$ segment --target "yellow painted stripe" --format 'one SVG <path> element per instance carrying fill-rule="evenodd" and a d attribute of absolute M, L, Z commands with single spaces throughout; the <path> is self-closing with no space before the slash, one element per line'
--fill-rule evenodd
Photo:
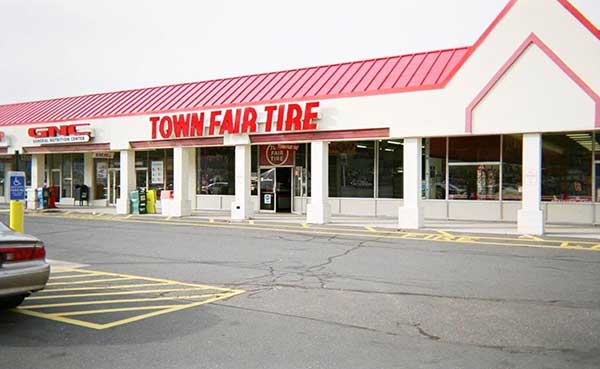
<path fill-rule="evenodd" d="M 600 244 L 599 244 L 597 245 L 596 245 L 592 247 L 590 247 L 594 250 L 600 250 Z"/>
<path fill-rule="evenodd" d="M 128 278 L 120 277 L 118 278 L 111 278 L 99 279 L 82 281 L 68 282 L 53 282 L 47 283 L 48 286 L 69 285 L 79 284 L 94 283 L 108 282 L 119 281 L 135 279 L 140 279 L 138 278 Z"/>
<path fill-rule="evenodd" d="M 569 246 L 569 242 L 565 242 L 567 241 L 563 242 L 559 245 L 561 246 L 559 247 L 564 248 Z"/>
<path fill-rule="evenodd" d="M 206 288 L 200 287 L 195 287 L 193 288 L 190 287 L 186 288 L 157 289 L 149 290 L 133 290 L 129 291 L 107 292 L 96 293 L 76 294 L 57 295 L 39 296 L 34 296 L 27 298 L 28 301 L 35 300 L 41 300 L 64 299 L 68 298 L 91 297 L 107 296 L 126 295 L 144 294 L 157 293 L 176 292 L 191 291 L 202 290 L 206 290 Z"/>
<path fill-rule="evenodd" d="M 86 301 L 63 303 L 40 304 L 28 305 L 22 305 L 16 309 L 18 310 L 23 309 L 40 309 L 44 308 L 67 307 L 74 306 L 97 305 L 107 304 L 130 303 L 141 302 L 164 301 L 169 301 L 193 299 L 204 298 L 214 296 L 226 295 L 228 293 L 218 293 L 216 294 L 206 294 L 194 295 L 165 297 L 147 298 L 123 299 L 104 300 Z"/>
<path fill-rule="evenodd" d="M 95 290 L 116 289 L 135 288 L 150 287 L 161 286 L 174 285 L 170 283 L 150 283 L 148 284 L 135 284 L 121 285 L 99 286 L 80 287 L 66 288 L 53 288 L 41 290 L 36 292 L 36 294 L 54 292 L 80 291 L 89 290 Z"/>
<path fill-rule="evenodd" d="M 92 273 L 80 273 L 82 274 L 78 274 L 63 276 L 57 276 L 55 277 L 51 275 L 50 278 L 50 280 L 59 280 L 77 278 L 82 278 L 99 275 L 100 274 Z"/>
<path fill-rule="evenodd" d="M 203 287 L 207 289 L 212 289 L 222 291 L 231 291 L 231 289 L 212 286 L 208 285 L 200 284 L 194 284 L 164 279 L 155 278 L 123 274 L 106 272 L 94 271 L 97 274 L 106 276 L 119 277 L 123 280 L 128 280 L 126 279 L 135 280 L 142 280 L 158 282 L 177 284 L 185 286 L 194 287 Z M 79 283 L 77 282 L 73 282 L 70 284 Z M 92 282 L 96 282 L 96 280 L 92 280 Z M 114 280 L 119 280 L 118 278 Z"/>
<path fill-rule="evenodd" d="M 213 218 L 209 218 L 209 223 L 215 223 L 215 220 Z"/>
<path fill-rule="evenodd" d="M 69 316 L 85 315 L 100 314 L 118 312 L 137 311 L 150 310 L 165 309 L 177 307 L 181 306 L 181 304 L 177 304 L 175 305 L 164 305 L 146 306 L 138 307 L 116 308 L 102 309 L 94 310 L 74 311 L 55 313 L 53 315 L 62 317 Z"/>
<path fill-rule="evenodd" d="M 254 225 L 255 224 L 254 220 L 250 220 L 247 222 L 251 225 Z"/>
<path fill-rule="evenodd" d="M 366 229 L 371 232 L 377 232 L 374 228 L 369 226 L 365 226 L 365 230 Z"/>
<path fill-rule="evenodd" d="M 302 223 L 301 227 L 302 226 L 304 228 L 309 228 L 309 225 L 306 223 Z"/>

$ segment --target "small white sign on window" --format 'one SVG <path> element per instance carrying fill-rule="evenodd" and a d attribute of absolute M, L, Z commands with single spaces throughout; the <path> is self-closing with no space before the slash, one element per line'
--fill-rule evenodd
<path fill-rule="evenodd" d="M 271 204 L 272 200 L 272 195 L 270 194 L 264 194 L 264 204 L 268 205 Z"/>
<path fill-rule="evenodd" d="M 151 183 L 154 184 L 160 184 L 164 183 L 163 172 L 163 161 L 151 161 Z"/>

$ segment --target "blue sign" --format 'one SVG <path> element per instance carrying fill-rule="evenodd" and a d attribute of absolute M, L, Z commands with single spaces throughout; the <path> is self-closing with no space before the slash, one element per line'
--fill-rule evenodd
<path fill-rule="evenodd" d="M 21 172 L 9 171 L 8 174 L 10 200 L 25 200 L 25 173 Z"/>

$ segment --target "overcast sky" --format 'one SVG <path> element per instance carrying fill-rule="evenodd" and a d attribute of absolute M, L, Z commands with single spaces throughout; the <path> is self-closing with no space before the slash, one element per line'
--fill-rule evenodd
<path fill-rule="evenodd" d="M 471 45 L 506 4 L 508 0 L 258 0 L 254 1 L 150 0 L 0 0 L 0 104 L 194 81 L 407 53 Z M 596 24 L 600 24 L 600 0 L 572 0 L 574 4 Z"/>

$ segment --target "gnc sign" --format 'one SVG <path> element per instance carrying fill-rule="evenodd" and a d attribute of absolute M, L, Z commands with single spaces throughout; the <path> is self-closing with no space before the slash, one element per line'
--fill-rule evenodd
<path fill-rule="evenodd" d="M 28 135 L 33 138 L 33 143 L 38 144 L 72 143 L 81 142 L 86 142 L 90 141 L 92 130 L 83 128 L 84 127 L 89 127 L 90 123 L 83 123 L 79 124 L 73 124 L 54 126 L 33 127 L 28 129 Z"/>
<path fill-rule="evenodd" d="M 195 112 L 149 117 L 152 127 L 152 139 L 160 138 L 164 139 L 175 138 L 198 137 L 204 135 L 206 121 L 208 125 L 208 136 L 231 134 L 247 134 L 258 133 L 258 119 L 259 115 L 257 109 L 252 107 L 215 110 L 208 112 Z M 318 115 L 317 110 L 320 102 L 308 102 L 303 104 L 294 103 L 278 105 L 268 105 L 263 108 L 265 119 L 264 133 L 275 132 L 316 130 L 317 126 L 313 121 L 317 119 Z"/>

